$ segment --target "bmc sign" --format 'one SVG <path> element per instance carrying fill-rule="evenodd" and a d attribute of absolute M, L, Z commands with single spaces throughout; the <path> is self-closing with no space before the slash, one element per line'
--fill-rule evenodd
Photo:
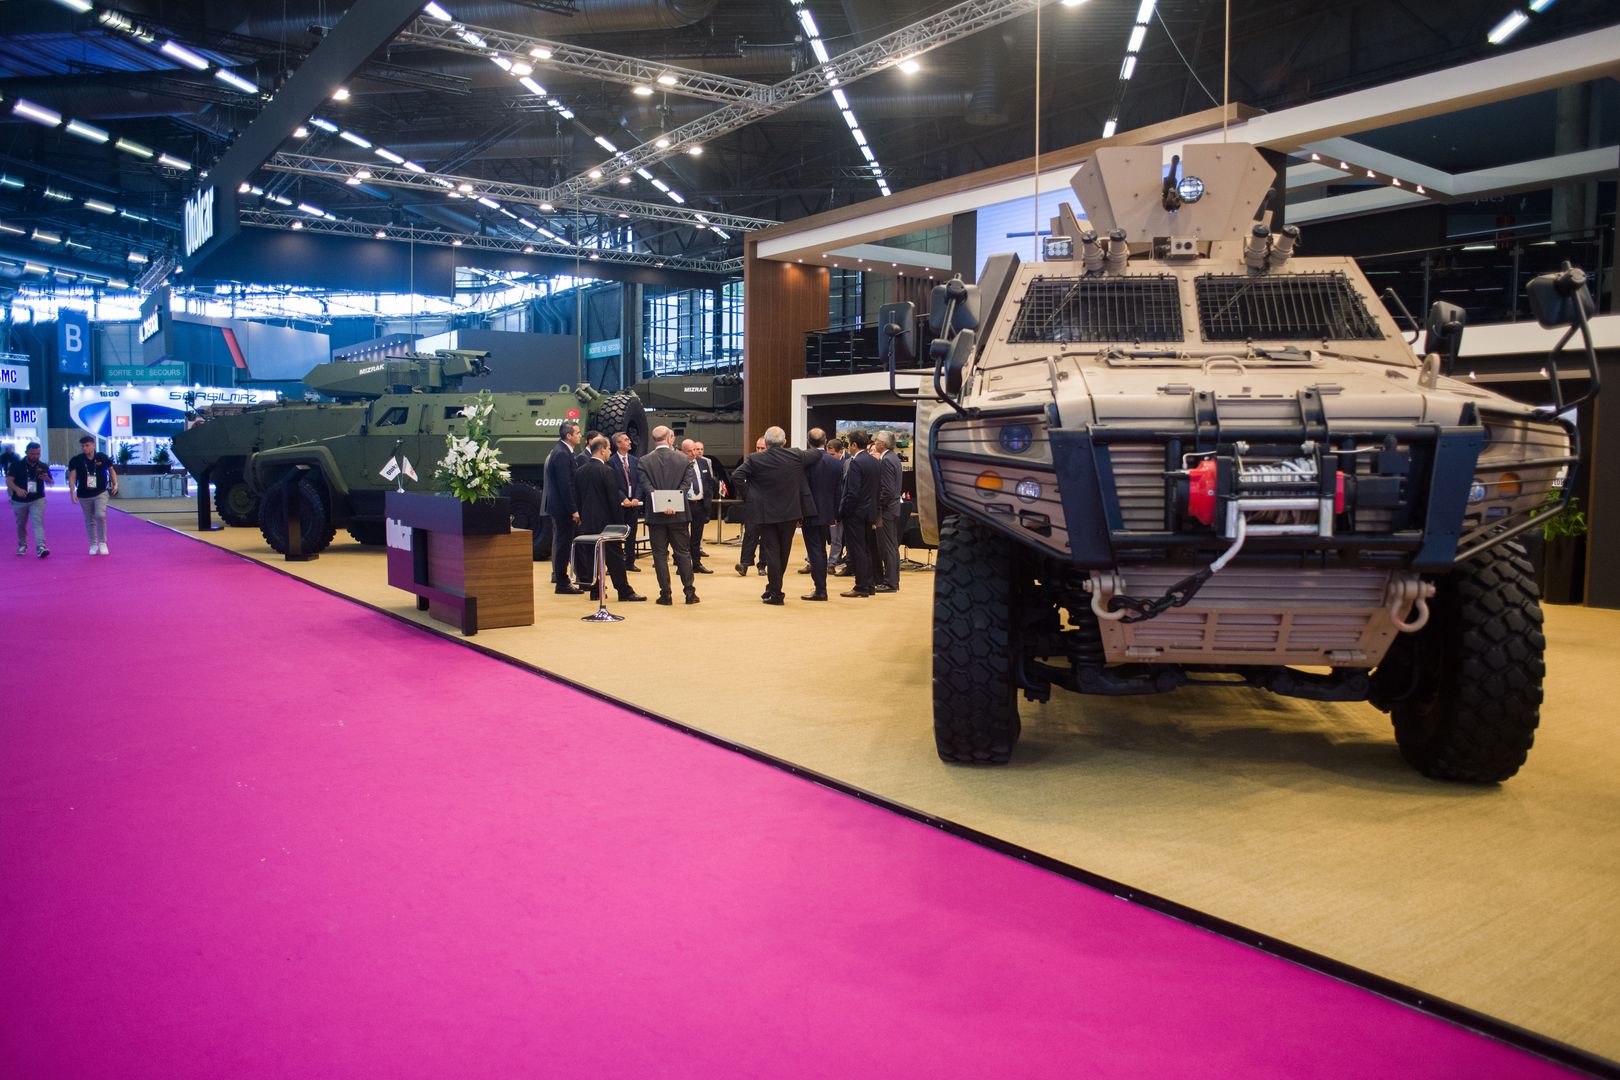
<path fill-rule="evenodd" d="M 26 390 L 30 388 L 28 366 L 0 363 L 0 390 Z"/>
<path fill-rule="evenodd" d="M 189 258 L 214 237 L 216 188 L 210 187 L 196 193 L 185 202 L 182 225 L 184 255 Z"/>

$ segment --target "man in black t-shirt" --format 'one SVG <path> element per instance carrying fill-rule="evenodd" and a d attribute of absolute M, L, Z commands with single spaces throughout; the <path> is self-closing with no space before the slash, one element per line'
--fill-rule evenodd
<path fill-rule="evenodd" d="M 38 558 L 49 556 L 45 532 L 44 495 L 50 480 L 49 468 L 41 459 L 41 448 L 38 442 L 29 442 L 25 450 L 25 455 L 6 470 L 6 484 L 16 523 L 18 545 L 16 555 L 21 556 L 27 553 L 27 528 L 31 522 Z"/>
<path fill-rule="evenodd" d="M 94 437 L 86 435 L 80 439 L 80 454 L 71 459 L 67 467 L 67 479 L 71 499 L 80 505 L 84 515 L 90 555 L 109 555 L 106 539 L 106 511 L 109 495 L 117 493 L 118 479 L 111 459 L 96 450 Z"/>

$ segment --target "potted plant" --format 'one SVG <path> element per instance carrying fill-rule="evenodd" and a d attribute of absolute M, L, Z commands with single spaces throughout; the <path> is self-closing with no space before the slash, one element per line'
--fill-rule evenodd
<path fill-rule="evenodd" d="M 133 444 L 127 442 L 120 445 L 116 453 L 115 459 L 117 467 L 122 470 L 127 468 L 133 459 L 135 452 Z"/>
<path fill-rule="evenodd" d="M 1542 551 L 1539 576 L 1544 600 L 1551 603 L 1579 604 L 1584 599 L 1584 542 L 1587 526 L 1579 499 L 1572 497 L 1568 505 L 1558 512 L 1549 512 L 1562 495 L 1555 488 L 1548 496 L 1548 513 L 1541 527 Z"/>
<path fill-rule="evenodd" d="M 172 456 L 167 446 L 159 446 L 154 452 L 151 458 L 151 464 L 160 471 L 166 471 L 170 468 L 172 460 Z"/>

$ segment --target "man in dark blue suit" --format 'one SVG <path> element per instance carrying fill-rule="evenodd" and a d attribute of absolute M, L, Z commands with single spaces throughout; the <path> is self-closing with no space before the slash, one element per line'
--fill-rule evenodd
<path fill-rule="evenodd" d="M 581 441 L 578 422 L 564 421 L 560 429 L 560 440 L 545 460 L 543 509 L 552 520 L 552 579 L 558 594 L 577 594 L 581 591 L 570 582 L 569 565 L 573 540 L 577 533 L 579 510 L 575 473 L 576 469 L 575 452 Z"/>
<path fill-rule="evenodd" d="M 638 456 L 630 452 L 631 440 L 629 434 L 621 432 L 613 437 L 613 453 L 608 462 L 613 472 L 622 499 L 635 500 L 642 486 L 640 465 Z M 640 507 L 627 507 L 624 512 L 621 523 L 629 526 L 629 532 L 623 545 L 623 558 L 626 572 L 639 572 L 636 562 L 636 536 L 640 513 Z"/>
<path fill-rule="evenodd" d="M 820 453 L 820 458 L 811 468 L 808 477 L 815 514 L 805 518 L 802 527 L 814 588 L 814 592 L 801 598 L 810 601 L 827 601 L 828 547 L 832 525 L 837 521 L 843 486 L 843 463 L 826 449 L 826 436 L 822 429 L 816 428 L 807 433 L 810 450 Z"/>

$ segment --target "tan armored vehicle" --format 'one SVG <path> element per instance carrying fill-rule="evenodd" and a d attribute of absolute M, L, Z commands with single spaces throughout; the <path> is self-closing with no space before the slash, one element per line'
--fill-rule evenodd
<path fill-rule="evenodd" d="M 1572 402 L 1555 404 L 1535 409 L 1448 374 L 1461 332 L 1460 309 L 1436 304 L 1419 357 L 1351 258 L 1295 256 L 1296 228 L 1270 232 L 1272 170 L 1250 145 L 1193 145 L 1167 169 L 1158 147 L 1102 149 L 1072 179 L 1084 218 L 1065 206 L 1039 263 L 991 257 L 976 288 L 957 280 L 934 290 L 931 388 L 918 405 L 918 500 L 924 536 L 938 543 L 933 677 L 936 748 L 946 762 L 1008 762 L 1021 732 L 1017 695 L 1045 702 L 1054 685 L 1086 694 L 1141 694 L 1212 681 L 1320 700 L 1368 700 L 1391 713 L 1401 754 L 1427 776 L 1488 783 L 1512 776 L 1524 761 L 1538 723 L 1544 648 L 1537 588 L 1515 535 L 1534 525 L 1573 459 Z M 1542 324 L 1584 329 L 1591 302 L 1578 269 L 1535 280 L 1530 295 Z M 881 338 L 899 369 L 914 365 L 905 304 L 897 306 Z"/>

